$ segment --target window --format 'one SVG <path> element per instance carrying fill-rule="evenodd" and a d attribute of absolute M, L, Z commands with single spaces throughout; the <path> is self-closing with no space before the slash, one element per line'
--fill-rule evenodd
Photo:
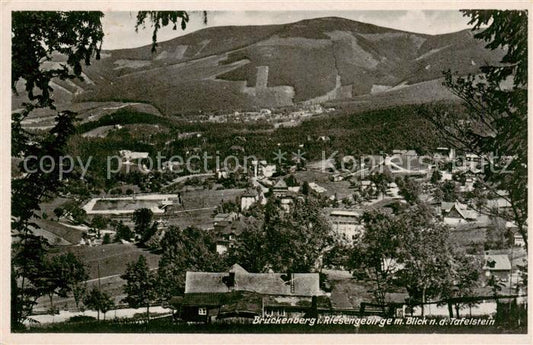
<path fill-rule="evenodd" d="M 284 317 L 286 316 L 286 312 L 285 309 L 272 309 L 268 308 L 270 309 L 265 309 L 264 314 L 264 316 L 269 317 Z"/>
<path fill-rule="evenodd" d="M 201 307 L 199 308 L 198 309 L 198 315 L 207 315 L 207 308 Z"/>

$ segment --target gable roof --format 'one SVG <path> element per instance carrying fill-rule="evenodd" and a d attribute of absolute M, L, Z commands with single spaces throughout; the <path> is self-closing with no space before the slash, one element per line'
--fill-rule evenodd
<path fill-rule="evenodd" d="M 241 196 L 242 197 L 250 197 L 257 198 L 260 194 L 256 189 L 252 188 L 248 188 Z"/>
<path fill-rule="evenodd" d="M 304 296 L 312 296 L 321 294 L 319 286 L 319 273 L 294 273 L 291 275 L 292 279 L 288 279 L 288 274 L 282 273 L 249 273 L 241 267 L 234 265 L 230 271 L 235 274 L 234 286 L 231 289 L 225 282 L 230 273 L 226 272 L 187 272 L 186 276 L 185 293 L 220 293 L 232 291 L 247 291 L 256 292 L 262 294 Z"/>
<path fill-rule="evenodd" d="M 228 213 L 217 213 L 213 219 L 214 222 L 230 221 L 236 218 L 237 214 L 234 212 L 232 212 Z"/>
<path fill-rule="evenodd" d="M 244 273 L 244 274 L 248 273 L 242 266 L 237 263 L 233 264 L 235 265 L 232 265 L 229 271 L 230 272 L 237 272 Z"/>
<path fill-rule="evenodd" d="M 477 219 L 478 215 L 478 213 L 474 210 L 469 209 L 468 206 L 459 202 L 451 203 L 447 202 L 443 202 L 442 201 L 441 206 L 442 211 L 447 214 L 447 217 L 452 217 L 453 215 L 453 211 L 454 209 L 457 213 L 455 215 L 457 218 L 457 214 L 462 218 L 466 219 L 467 220 L 473 220 Z"/>
<path fill-rule="evenodd" d="M 511 270 L 511 263 L 509 259 L 508 255 L 494 254 L 487 254 L 489 255 L 485 255 L 484 260 L 485 258 L 485 263 L 483 268 L 484 270 L 497 271 L 502 271 Z"/>
<path fill-rule="evenodd" d="M 455 203 L 456 202 L 443 202 L 445 201 L 441 202 L 441 210 L 447 213 L 454 207 Z"/>
<path fill-rule="evenodd" d="M 478 215 L 479 214 L 475 211 L 470 209 L 469 210 L 467 205 L 462 204 L 458 202 L 455 203 L 455 208 L 460 215 L 465 219 L 477 219 Z"/>
<path fill-rule="evenodd" d="M 216 234 L 228 235 L 230 234 L 241 235 L 245 228 L 245 226 L 241 220 L 236 220 L 232 222 L 226 221 L 222 221 L 215 224 L 215 228 Z"/>
<path fill-rule="evenodd" d="M 233 292 L 217 293 L 189 293 L 180 298 L 172 298 L 170 304 L 176 307 L 181 306 L 205 306 L 216 307 L 220 306 L 219 314 L 228 314 L 251 313 L 260 314 L 262 307 L 262 300 L 260 295 L 254 292 L 240 291 L 231 291 Z"/>
<path fill-rule="evenodd" d="M 288 187 L 286 183 L 283 179 L 280 179 L 274 186 L 275 189 L 287 189 Z"/>

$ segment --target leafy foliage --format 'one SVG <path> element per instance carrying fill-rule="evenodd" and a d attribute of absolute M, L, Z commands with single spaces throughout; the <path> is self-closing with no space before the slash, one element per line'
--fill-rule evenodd
<path fill-rule="evenodd" d="M 12 89 L 16 92 L 16 83 L 21 79 L 25 80 L 28 97 L 31 101 L 36 100 L 39 107 L 48 106 L 53 106 L 53 101 L 50 96 L 51 88 L 50 83 L 53 78 L 58 78 L 62 80 L 80 78 L 82 71 L 82 62 L 89 66 L 92 56 L 98 59 L 104 34 L 101 22 L 103 12 L 73 11 L 69 12 L 33 11 L 19 11 L 13 12 L 12 23 Z M 56 54 L 60 54 L 65 57 L 66 61 L 55 66 L 52 62 Z M 43 68 L 48 61 L 52 67 Z M 39 94 L 34 93 L 35 89 L 41 90 Z"/>
<path fill-rule="evenodd" d="M 100 314 L 102 311 L 105 320 L 105 315 L 108 311 L 114 307 L 114 303 L 111 297 L 105 292 L 96 287 L 94 287 L 90 292 L 84 299 L 84 304 L 88 309 L 97 311 L 97 319 L 100 320 Z"/>
<path fill-rule="evenodd" d="M 469 296 L 477 281 L 477 268 L 470 258 L 454 251 L 449 240 L 449 229 L 442 224 L 434 221 L 430 210 L 423 204 L 417 203 L 395 215 L 379 212 L 368 212 L 363 215 L 365 231 L 355 240 L 348 266 L 353 270 L 356 277 L 370 279 L 374 284 L 374 293 L 376 300 L 379 304 L 384 305 L 386 293 L 392 292 L 401 287 L 407 289 L 412 301 L 419 303 L 424 303 L 431 297 L 450 297 Z"/>
<path fill-rule="evenodd" d="M 157 42 L 157 34 L 159 29 L 168 25 L 171 23 L 173 24 L 173 30 L 177 30 L 178 23 L 180 23 L 182 31 L 183 29 L 184 31 L 189 20 L 189 14 L 184 11 L 139 11 L 137 15 L 137 21 L 135 26 L 136 32 L 140 26 L 145 26 L 145 22 L 148 18 L 151 23 L 153 28 L 152 43 L 152 52 L 156 52 Z M 204 11 L 204 23 L 207 19 L 207 15 Z"/>
<path fill-rule="evenodd" d="M 319 259 L 329 246 L 335 242 L 329 224 L 320 211 L 318 201 L 312 198 L 308 198 L 304 200 L 296 199 L 289 212 L 283 209 L 279 200 L 271 197 L 264 208 L 264 217 L 259 218 L 258 222 L 251 226 L 246 227 L 234 247 L 229 250 L 229 260 L 240 264 L 246 269 L 252 272 L 260 272 L 269 269 L 279 272 L 308 272 L 313 271 L 321 265 Z"/>
<path fill-rule="evenodd" d="M 216 242 L 212 233 L 190 227 L 182 230 L 172 226 L 166 232 L 161 242 L 162 254 L 159 264 L 158 275 L 158 279 L 159 293 L 162 300 L 169 300 L 172 296 L 183 295 L 185 286 L 185 273 L 188 271 L 205 271 L 209 272 L 221 270 L 225 268 L 224 262 L 215 250 L 216 246 Z"/>
<path fill-rule="evenodd" d="M 385 301 L 385 294 L 393 289 L 396 283 L 395 274 L 400 267 L 398 261 L 400 255 L 402 235 L 404 235 L 399 231 L 403 229 L 396 226 L 397 220 L 392 216 L 385 213 L 377 212 L 370 212 L 363 215 L 362 219 L 365 224 L 365 230 L 354 242 L 355 248 L 352 252 L 347 265 L 354 270 L 354 275 L 361 277 L 367 277 L 377 284 L 374 292 L 375 298 L 379 304 L 384 305 Z"/>
<path fill-rule="evenodd" d="M 133 220 L 135 224 L 134 228 L 134 232 L 138 235 L 142 243 L 146 242 L 150 238 L 153 233 L 152 229 L 157 224 L 152 224 L 153 212 L 149 209 L 145 208 L 141 208 L 134 211 L 133 216 Z"/>
<path fill-rule="evenodd" d="M 47 242 L 44 238 L 33 235 L 30 227 L 38 227 L 31 219 L 38 217 L 39 203 L 44 199 L 53 196 L 62 186 L 59 170 L 59 157 L 63 154 L 69 136 L 76 131 L 73 124 L 76 114 L 68 110 L 59 112 L 55 118 L 55 126 L 45 134 L 30 133 L 22 128 L 22 122 L 34 109 L 47 107 L 55 110 L 51 84 L 53 79 L 66 80 L 78 78 L 82 79 L 82 64 L 89 65 L 92 58 L 98 59 L 104 34 L 101 21 L 103 12 L 72 11 L 68 12 L 56 11 L 17 11 L 12 13 L 12 61 L 11 82 L 12 92 L 17 94 L 17 83 L 23 81 L 30 102 L 24 103 L 21 111 L 12 114 L 12 156 L 22 158 L 33 156 L 39 157 L 52 156 L 52 161 L 41 169 L 35 159 L 29 164 L 26 175 L 12 181 L 11 210 L 14 241 L 12 248 L 12 300 L 12 327 L 17 328 L 30 315 L 37 298 L 48 292 L 51 297 L 55 293 L 63 293 L 69 289 L 68 284 L 59 278 L 65 273 L 59 261 L 48 267 L 44 267 L 44 258 L 48 248 Z M 79 223 L 84 221 L 83 214 L 79 213 Z M 42 275 L 50 273 L 47 279 Z"/>
<path fill-rule="evenodd" d="M 481 67 L 481 74 L 472 74 L 465 77 L 456 77 L 451 71 L 445 72 L 445 85 L 463 101 L 467 110 L 466 114 L 451 113 L 444 110 L 428 112 L 428 117 L 440 130 L 446 140 L 454 147 L 467 152 L 474 152 L 492 163 L 491 169 L 485 169 L 485 184 L 495 190 L 503 190 L 507 192 L 503 197 L 511 203 L 512 213 L 509 218 L 515 221 L 527 247 L 527 122 L 527 41 L 528 15 L 526 11 L 506 10 L 472 10 L 464 11 L 464 15 L 469 17 L 474 30 L 478 30 L 475 37 L 486 42 L 486 49 L 502 49 L 506 52 L 500 63 Z M 501 161 L 502 156 L 513 157 L 510 163 L 504 171 Z"/>
<path fill-rule="evenodd" d="M 150 304 L 157 300 L 157 281 L 156 274 L 150 271 L 145 256 L 141 255 L 136 262 L 132 262 L 128 263 L 126 271 L 121 277 L 122 279 L 126 280 L 126 284 L 124 287 L 124 292 L 128 295 L 123 299 L 130 307 L 135 308 L 146 307 L 149 320 L 149 310 Z"/>

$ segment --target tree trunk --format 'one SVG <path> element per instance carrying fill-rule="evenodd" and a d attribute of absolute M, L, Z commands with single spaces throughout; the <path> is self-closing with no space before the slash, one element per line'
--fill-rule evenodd
<path fill-rule="evenodd" d="M 450 319 L 451 318 L 453 318 L 453 307 L 451 302 L 449 300 L 447 304 L 448 306 L 448 310 Z"/>
<path fill-rule="evenodd" d="M 147 309 L 147 323 L 149 323 L 150 319 L 149 307 L 150 307 L 148 303 L 147 307 L 146 311 Z"/>
<path fill-rule="evenodd" d="M 455 306 L 456 313 L 456 317 L 459 318 L 460 316 L 460 305 L 458 302 Z"/>
<path fill-rule="evenodd" d="M 422 307 L 421 316 L 424 317 L 425 317 L 425 310 L 426 294 L 426 289 L 424 286 L 422 293 Z"/>
<path fill-rule="evenodd" d="M 54 313 L 55 315 L 53 300 L 53 293 L 51 294 L 49 294 L 50 304 L 50 309 L 53 315 Z"/>
<path fill-rule="evenodd" d="M 101 320 L 100 319 L 100 310 L 97 310 L 97 321 Z"/>

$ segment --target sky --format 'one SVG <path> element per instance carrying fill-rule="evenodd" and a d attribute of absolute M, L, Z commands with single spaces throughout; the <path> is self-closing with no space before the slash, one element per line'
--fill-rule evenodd
<path fill-rule="evenodd" d="M 461 12 L 454 10 L 431 10 L 429 11 L 212 11 L 208 12 L 208 25 L 203 24 L 203 18 L 200 12 L 192 13 L 186 30 L 172 30 L 170 26 L 162 29 L 158 33 L 158 41 L 164 41 L 196 31 L 207 27 L 231 25 L 260 25 L 289 23 L 312 18 L 334 16 L 401 30 L 429 34 L 439 34 L 453 32 L 468 28 L 468 18 L 462 16 Z M 103 45 L 103 49 L 115 49 L 136 47 L 151 44 L 152 31 L 149 25 L 143 30 L 141 29 L 136 33 L 134 29 L 136 12 L 106 12 L 103 21 L 103 27 L 105 34 Z"/>

